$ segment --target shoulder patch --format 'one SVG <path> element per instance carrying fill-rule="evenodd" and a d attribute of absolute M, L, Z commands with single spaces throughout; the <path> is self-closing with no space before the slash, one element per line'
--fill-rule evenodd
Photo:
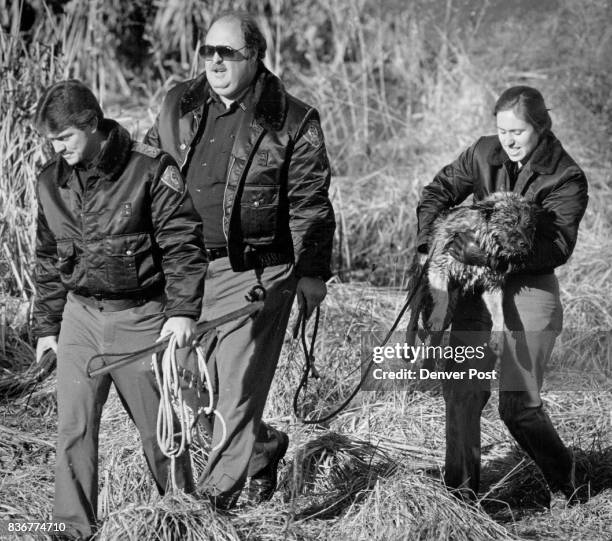
<path fill-rule="evenodd" d="M 178 168 L 173 165 L 169 165 L 171 166 L 166 167 L 163 173 L 161 178 L 161 182 L 165 184 L 169 187 L 175 191 L 182 194 L 184 190 L 184 184 L 182 176 Z"/>
<path fill-rule="evenodd" d="M 303 136 L 306 140 L 310 144 L 317 149 L 321 147 L 323 143 L 323 134 L 321 129 L 319 123 L 314 120 L 309 120 L 306 125 L 303 132 Z"/>
<path fill-rule="evenodd" d="M 160 155 L 162 151 L 155 147 L 138 142 L 133 142 L 132 150 L 140 153 L 152 158 L 156 158 Z"/>

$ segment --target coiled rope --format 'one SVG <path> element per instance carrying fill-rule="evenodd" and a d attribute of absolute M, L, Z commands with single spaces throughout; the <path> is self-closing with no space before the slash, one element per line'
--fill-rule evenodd
<path fill-rule="evenodd" d="M 152 354 L 152 362 L 156 380 L 160 393 L 160 400 L 157 419 L 157 436 L 158 444 L 163 454 L 171 460 L 171 481 L 173 489 L 177 490 L 176 477 L 176 459 L 192 444 L 192 429 L 195 425 L 200 415 L 210 415 L 214 413 L 216 422 L 220 422 L 222 427 L 222 436 L 217 444 L 210 451 L 215 452 L 224 445 L 227 437 L 227 427 L 224 418 L 214 407 L 213 392 L 210 374 L 206 365 L 205 353 L 199 343 L 194 346 L 197 357 L 200 380 L 195 382 L 198 397 L 202 389 L 200 383 L 204 383 L 209 398 L 207 406 L 199 407 L 197 411 L 193 411 L 187 404 L 183 397 L 181 382 L 180 371 L 176 357 L 177 344 L 175 335 L 171 335 L 167 346 L 159 363 L 156 352 Z M 179 431 L 175 430 L 175 412 L 178 419 Z"/>

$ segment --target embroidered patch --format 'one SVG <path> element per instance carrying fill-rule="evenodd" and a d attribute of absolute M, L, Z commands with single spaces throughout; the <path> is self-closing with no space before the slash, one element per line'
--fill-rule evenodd
<path fill-rule="evenodd" d="M 263 166 L 267 166 L 268 162 L 268 152 L 260 152 L 258 155 L 258 165 Z"/>
<path fill-rule="evenodd" d="M 323 144 L 323 134 L 318 122 L 311 120 L 308 123 L 303 135 L 306 140 L 313 146 L 317 149 Z"/>
<path fill-rule="evenodd" d="M 176 166 L 168 166 L 164 171 L 161 178 L 162 182 L 175 191 L 183 194 L 184 185 L 182 177 L 180 172 Z"/>
<path fill-rule="evenodd" d="M 153 158 L 158 157 L 161 152 L 161 150 L 155 147 L 138 142 L 133 142 L 132 150 Z"/>

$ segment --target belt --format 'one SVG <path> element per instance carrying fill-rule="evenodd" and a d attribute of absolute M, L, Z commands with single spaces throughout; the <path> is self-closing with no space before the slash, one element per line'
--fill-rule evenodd
<path fill-rule="evenodd" d="M 270 266 L 278 265 L 293 262 L 292 256 L 286 253 L 279 251 L 274 247 L 266 247 L 251 248 L 243 253 L 243 262 L 241 266 L 238 270 L 242 271 L 257 268 L 264 268 Z M 209 262 L 224 257 L 228 257 L 228 251 L 226 246 L 222 247 L 206 248 L 205 251 L 208 257 Z"/>
<path fill-rule="evenodd" d="M 227 247 L 223 246 L 224 247 L 210 248 L 206 248 L 205 251 L 208 257 L 208 261 L 213 261 L 220 258 L 224 257 L 228 257 L 228 252 Z"/>
<path fill-rule="evenodd" d="M 154 297 L 143 294 L 144 295 L 121 298 L 104 298 L 98 295 L 90 296 L 86 296 L 72 293 L 76 301 L 100 311 L 111 312 L 116 312 L 125 310 L 143 305 L 154 298 Z"/>

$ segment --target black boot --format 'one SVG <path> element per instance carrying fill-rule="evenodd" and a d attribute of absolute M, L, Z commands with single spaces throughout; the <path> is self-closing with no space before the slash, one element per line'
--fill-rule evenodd
<path fill-rule="evenodd" d="M 279 443 L 275 454 L 264 468 L 257 473 L 251 476 L 246 495 L 248 502 L 254 505 L 262 503 L 271 499 L 277 487 L 277 476 L 279 463 L 285 455 L 288 447 L 289 439 L 287 435 L 283 432 L 278 431 L 279 437 Z"/>
<path fill-rule="evenodd" d="M 575 501 L 578 493 L 575 478 L 575 464 L 572 454 L 563 443 L 548 416 L 541 405 L 537 407 L 526 407 L 522 405 L 520 392 L 504 392 L 500 398 L 500 415 L 512 435 L 524 451 L 531 457 L 542 472 L 552 493 L 561 492 L 569 500 Z"/>

